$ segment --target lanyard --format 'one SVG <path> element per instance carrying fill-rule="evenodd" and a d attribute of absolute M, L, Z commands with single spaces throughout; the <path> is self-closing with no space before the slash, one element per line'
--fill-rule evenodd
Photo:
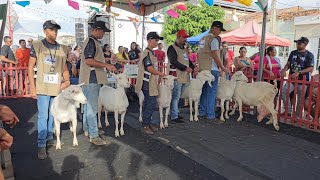
<path fill-rule="evenodd" d="M 50 59 L 53 67 L 55 58 L 56 56 L 57 46 L 55 43 L 55 50 L 54 55 L 52 58 L 51 48 L 50 50 L 49 44 L 47 41 L 47 45 L 48 47 L 47 48 L 49 49 L 50 57 Z"/>

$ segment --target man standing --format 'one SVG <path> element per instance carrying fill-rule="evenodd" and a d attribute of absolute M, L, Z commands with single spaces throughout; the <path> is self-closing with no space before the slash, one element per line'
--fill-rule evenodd
<path fill-rule="evenodd" d="M 143 133 L 151 135 L 159 129 L 151 124 L 152 119 L 152 115 L 156 107 L 157 103 L 156 98 L 159 94 L 158 89 L 158 77 L 164 77 L 165 74 L 157 70 L 157 59 L 154 54 L 153 50 L 158 44 L 159 40 L 163 40 L 163 37 L 160 37 L 157 32 L 149 32 L 147 35 L 147 40 L 148 44 L 146 49 L 142 52 L 142 61 L 139 61 L 138 66 L 138 71 L 137 82 L 135 90 L 138 95 L 142 92 L 144 96 L 143 108 L 142 117 L 143 121 L 142 123 L 143 129 Z"/>
<path fill-rule="evenodd" d="M 158 43 L 158 49 L 156 50 L 154 50 L 155 55 L 157 58 L 158 62 L 163 64 L 165 61 L 166 54 L 165 53 L 162 49 L 163 49 L 163 45 L 162 43 Z"/>
<path fill-rule="evenodd" d="M 225 40 L 223 43 L 222 41 L 222 47 L 224 51 L 225 49 L 226 53 L 226 58 L 227 60 L 224 64 L 224 66 L 228 68 L 230 70 L 233 64 L 234 54 L 234 53 L 230 48 L 229 50 L 228 44 Z"/>
<path fill-rule="evenodd" d="M 189 60 L 189 55 L 188 57 L 187 49 L 185 49 L 184 45 L 186 41 L 189 36 L 185 30 L 179 30 L 177 33 L 177 37 L 175 43 L 169 47 L 167 52 L 169 61 L 171 65 L 170 66 L 170 72 L 169 74 L 179 78 L 174 82 L 174 87 L 172 92 L 171 109 L 170 115 L 171 117 L 171 121 L 172 121 L 179 124 L 183 124 L 184 122 L 180 116 L 179 115 L 178 103 L 179 103 L 181 92 L 184 84 L 190 81 L 190 76 L 189 74 L 193 72 L 194 67 L 193 63 Z"/>
<path fill-rule="evenodd" d="M 84 53 L 81 53 L 80 71 L 79 78 L 79 83 L 84 83 L 83 90 L 84 94 L 88 101 L 84 106 L 83 123 L 83 128 L 85 135 L 89 137 L 90 142 L 96 145 L 103 145 L 108 144 L 99 137 L 99 133 L 97 124 L 98 102 L 99 91 L 102 84 L 107 84 L 107 75 L 103 68 L 106 68 L 111 71 L 116 71 L 116 68 L 110 64 L 106 64 L 102 48 L 100 46 L 98 39 L 102 39 L 106 32 L 112 32 L 106 27 L 106 23 L 102 21 L 97 21 L 93 23 L 92 28 L 91 36 L 85 39 L 83 45 L 84 49 Z"/>
<path fill-rule="evenodd" d="M 8 68 L 11 63 L 13 66 L 18 64 L 18 62 L 16 62 L 16 59 L 12 50 L 10 47 L 12 44 L 12 39 L 8 36 L 6 36 L 5 35 L 4 40 L 5 45 L 1 48 L 0 59 L 3 63 L 3 67 L 5 67 L 6 64 Z M 7 92 L 9 96 L 15 91 L 13 86 L 14 86 L 13 82 L 14 80 L 15 74 L 13 70 L 8 70 L 7 72 L 3 77 L 7 75 L 8 79 L 7 77 L 6 81 L 8 89 L 6 89 L 6 94 Z"/>
<path fill-rule="evenodd" d="M 31 48 L 33 43 L 33 39 L 31 38 L 29 38 L 27 42 L 28 42 L 27 48 Z"/>
<path fill-rule="evenodd" d="M 46 37 L 46 38 L 40 41 L 37 41 L 32 45 L 30 53 L 30 58 L 28 68 L 28 72 L 30 84 L 30 92 L 32 98 L 37 99 L 38 115 L 38 159 L 47 159 L 46 147 L 54 145 L 53 136 L 53 117 L 50 111 L 50 106 L 54 97 L 58 95 L 63 89 L 67 88 L 70 84 L 69 73 L 66 65 L 67 55 L 67 48 L 63 45 L 61 45 L 56 41 L 58 30 L 62 28 L 56 22 L 52 20 L 47 20 L 43 25 L 43 31 Z M 34 67 L 37 63 L 37 73 L 36 84 L 34 78 Z"/>
<path fill-rule="evenodd" d="M 17 66 L 22 67 L 27 67 L 29 62 L 30 54 L 30 49 L 28 48 L 26 48 L 26 41 L 24 39 L 20 39 L 19 42 L 20 47 L 16 52 L 16 57 L 18 61 L 19 65 Z M 23 69 L 19 71 L 19 77 L 16 79 L 20 79 L 20 80 L 19 82 L 19 86 L 23 85 L 22 86 L 24 92 L 25 86 L 25 75 L 26 73 L 24 69 Z M 21 79 L 20 78 L 20 72 L 22 75 L 22 79 Z"/>
<path fill-rule="evenodd" d="M 214 21 L 211 26 L 210 32 L 200 40 L 199 44 L 198 59 L 199 67 L 199 71 L 206 70 L 210 70 L 214 77 L 215 77 L 215 81 L 212 83 L 212 87 L 209 86 L 207 82 L 204 84 L 200 100 L 200 118 L 205 118 L 206 115 L 209 121 L 219 125 L 224 122 L 215 117 L 216 95 L 218 89 L 219 73 L 219 68 L 228 74 L 230 74 L 230 70 L 223 66 L 220 56 L 220 45 L 219 36 L 221 32 L 226 30 L 223 27 L 223 23 L 219 21 Z"/>
<path fill-rule="evenodd" d="M 314 56 L 310 51 L 306 50 L 306 46 L 308 45 L 309 41 L 306 37 L 302 37 L 297 40 L 293 41 L 296 43 L 297 50 L 292 51 L 289 56 L 288 61 L 285 66 L 283 70 L 281 70 L 281 74 L 284 78 L 288 69 L 292 79 L 295 79 L 302 80 L 305 76 L 307 81 L 310 81 L 311 77 L 311 73 L 313 72 L 314 60 Z M 302 84 L 298 84 L 298 90 L 297 92 L 298 96 L 296 112 L 296 116 L 299 117 L 300 113 L 300 108 L 302 100 L 305 96 L 305 93 L 306 87 L 303 93 L 302 88 Z M 282 95 L 282 99 L 284 103 L 286 103 L 287 97 L 287 91 L 289 87 L 288 88 L 288 83 L 286 83 L 283 88 Z M 292 103 L 296 103 L 294 102 L 290 102 L 290 100 L 288 100 L 288 115 L 290 116 L 292 112 Z M 294 89 L 294 84 L 290 84 L 289 95 Z"/>

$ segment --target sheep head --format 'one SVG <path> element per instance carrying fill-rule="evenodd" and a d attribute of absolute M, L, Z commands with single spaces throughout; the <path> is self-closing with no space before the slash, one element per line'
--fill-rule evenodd
<path fill-rule="evenodd" d="M 167 75 L 167 76 L 161 78 L 163 81 L 164 79 L 164 85 L 168 87 L 168 88 L 172 90 L 174 87 L 174 80 L 177 79 L 178 79 L 178 78 L 171 75 Z"/>
<path fill-rule="evenodd" d="M 215 82 L 215 77 L 213 76 L 209 70 L 204 70 L 200 72 L 199 73 L 197 76 L 197 78 L 203 82 L 206 82 L 206 80 L 211 88 L 212 86 L 212 84 L 211 84 L 214 80 Z"/>
<path fill-rule="evenodd" d="M 70 86 L 62 92 L 64 98 L 75 101 L 75 105 L 78 109 L 80 106 L 80 102 L 81 104 L 85 104 L 87 103 L 87 99 L 83 93 L 81 87 L 83 84 L 84 83 L 77 85 L 72 85 Z"/>
<path fill-rule="evenodd" d="M 111 73 L 111 74 L 116 80 L 118 85 L 125 88 L 129 88 L 130 87 L 130 83 L 129 83 L 127 75 L 124 73 L 117 74 Z"/>
<path fill-rule="evenodd" d="M 242 71 L 238 71 L 234 73 L 231 79 L 235 81 L 248 82 L 248 78 L 246 77 Z"/>

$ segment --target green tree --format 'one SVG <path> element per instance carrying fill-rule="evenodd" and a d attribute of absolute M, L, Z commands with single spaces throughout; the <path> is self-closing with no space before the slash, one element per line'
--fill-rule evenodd
<path fill-rule="evenodd" d="M 176 32 L 181 29 L 185 29 L 191 37 L 199 34 L 205 31 L 210 28 L 211 24 L 214 20 L 223 20 L 224 15 L 224 11 L 222 8 L 215 6 L 209 6 L 205 3 L 202 1 L 200 1 L 201 7 L 195 6 L 188 4 L 187 5 L 187 11 L 182 11 L 180 10 L 176 11 L 180 14 L 178 19 L 172 18 L 169 15 L 165 16 L 164 29 L 162 33 L 162 35 L 164 38 L 166 43 L 170 45 L 171 44 L 175 41 L 176 37 Z"/>

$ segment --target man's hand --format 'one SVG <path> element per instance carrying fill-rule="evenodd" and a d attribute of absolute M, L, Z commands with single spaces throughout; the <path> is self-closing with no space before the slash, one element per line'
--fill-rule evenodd
<path fill-rule="evenodd" d="M 229 69 L 224 67 L 222 70 L 228 74 L 226 75 L 231 75 L 231 71 Z"/>
<path fill-rule="evenodd" d="M 65 80 L 62 84 L 61 82 L 61 90 L 63 90 L 70 86 L 70 82 L 68 79 L 66 82 Z"/>
<path fill-rule="evenodd" d="M 12 64 L 17 65 L 19 63 L 16 61 L 12 61 Z"/>
<path fill-rule="evenodd" d="M 117 71 L 116 67 L 115 66 L 110 64 L 106 64 L 107 71 L 108 70 L 113 72 Z"/>
<path fill-rule="evenodd" d="M 286 76 L 286 72 L 283 68 L 281 71 L 281 76 L 284 77 Z"/>
<path fill-rule="evenodd" d="M 192 73 L 193 70 L 189 67 L 187 67 L 186 72 L 191 73 Z"/>
<path fill-rule="evenodd" d="M 9 107 L 4 105 L 0 105 L 0 120 L 6 124 L 10 125 L 11 128 L 13 128 L 19 121 L 18 117 L 16 115 Z"/>
<path fill-rule="evenodd" d="M 13 142 L 13 137 L 8 133 L 4 133 L 6 134 L 2 136 L 0 140 L 0 148 L 1 150 L 5 150 L 10 148 Z"/>
<path fill-rule="evenodd" d="M 298 72 L 297 72 L 291 75 L 292 80 L 293 79 L 297 79 L 300 73 Z"/>

